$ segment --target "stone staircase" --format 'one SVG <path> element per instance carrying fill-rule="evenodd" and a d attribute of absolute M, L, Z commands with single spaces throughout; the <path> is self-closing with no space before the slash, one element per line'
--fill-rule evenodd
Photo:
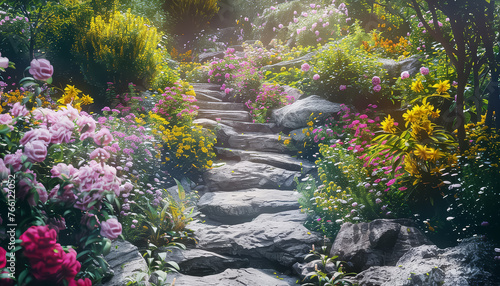
<path fill-rule="evenodd" d="M 295 285 L 298 278 L 292 276 L 291 267 L 295 262 L 301 262 L 303 257 L 309 252 L 312 244 L 320 244 L 322 237 L 309 231 L 303 225 L 307 215 L 300 213 L 298 201 L 299 194 L 294 189 L 294 178 L 298 178 L 313 169 L 312 163 L 292 157 L 278 137 L 279 128 L 273 123 L 264 124 L 252 123 L 251 115 L 246 111 L 243 104 L 226 102 L 219 86 L 212 84 L 193 84 L 198 100 L 199 114 L 195 122 L 205 127 L 213 127 L 217 125 L 218 144 L 216 151 L 218 158 L 214 168 L 204 173 L 204 187 L 199 188 L 201 197 L 198 203 L 199 211 L 203 214 L 205 222 L 196 221 L 187 226 L 195 231 L 195 235 L 198 242 L 196 248 L 183 251 L 173 251 L 167 259 L 177 262 L 181 268 L 181 274 L 169 275 L 170 282 L 175 277 L 177 285 L 211 285 L 224 286 L 243 285 L 254 286 Z"/>

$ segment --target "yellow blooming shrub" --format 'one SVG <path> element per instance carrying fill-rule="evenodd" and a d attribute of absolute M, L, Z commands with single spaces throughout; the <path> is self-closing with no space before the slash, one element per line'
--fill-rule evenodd
<path fill-rule="evenodd" d="M 80 35 L 76 43 L 76 50 L 80 57 L 82 70 L 86 78 L 95 85 L 104 85 L 109 82 L 125 85 L 138 79 L 144 80 L 147 84 L 158 73 L 160 64 L 163 60 L 162 50 L 158 48 L 161 38 L 161 33 L 146 19 L 133 15 L 129 9 L 126 13 L 116 12 L 111 15 L 108 21 L 99 15 L 92 18 L 89 29 Z"/>
<path fill-rule="evenodd" d="M 453 154 L 456 147 L 455 139 L 441 127 L 432 122 L 433 119 L 437 119 L 440 114 L 440 110 L 426 102 L 421 105 L 416 105 L 403 114 L 405 125 L 403 131 L 397 131 L 397 123 L 389 114 L 381 124 L 384 134 L 378 136 L 373 140 L 378 143 L 372 146 L 373 154 L 378 154 L 382 152 L 394 152 L 394 156 L 401 159 L 393 163 L 398 164 L 403 163 L 405 171 L 408 172 L 413 180 L 414 186 L 418 183 L 441 185 L 440 175 L 447 169 L 456 164 L 456 156 Z"/>

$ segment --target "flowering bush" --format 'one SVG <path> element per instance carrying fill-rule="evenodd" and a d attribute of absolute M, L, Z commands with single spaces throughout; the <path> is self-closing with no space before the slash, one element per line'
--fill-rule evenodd
<path fill-rule="evenodd" d="M 254 117 L 253 121 L 261 123 L 269 122 L 272 109 L 276 109 L 288 104 L 292 103 L 294 99 L 286 94 L 279 85 L 264 84 L 256 97 L 255 101 L 249 100 L 245 103 L 247 107 L 250 111 L 250 114 Z"/>
<path fill-rule="evenodd" d="M 224 59 L 210 63 L 208 75 L 210 75 L 209 82 L 219 84 L 221 84 L 221 90 L 225 91 L 226 94 L 230 95 L 230 98 L 238 102 L 245 102 L 248 100 L 254 100 L 260 87 L 262 77 L 261 73 L 255 65 L 255 63 L 238 57 L 234 55 L 234 49 L 227 49 Z"/>
<path fill-rule="evenodd" d="M 184 82 L 176 83 L 176 85 L 172 87 L 166 87 L 164 92 L 156 104 L 152 111 L 166 119 L 168 122 L 169 126 L 182 125 L 190 125 L 193 119 L 197 114 L 198 106 L 195 105 L 196 99 L 196 95 L 192 87 L 188 83 Z"/>
<path fill-rule="evenodd" d="M 404 176 L 400 167 L 392 168 L 391 163 L 393 159 L 392 154 L 385 152 L 370 162 L 368 154 L 379 118 L 374 113 L 376 106 L 370 105 L 363 114 L 353 112 L 345 106 L 340 114 L 341 120 L 337 122 L 331 120 L 322 126 L 313 126 L 312 121 L 309 128 L 302 129 L 307 138 L 311 138 L 311 144 L 319 144 L 319 153 L 315 154 L 319 181 L 310 175 L 305 181 L 298 184 L 298 189 L 302 194 L 303 198 L 301 202 L 302 208 L 309 216 L 309 226 L 314 229 L 333 237 L 343 222 L 351 222 L 368 221 L 376 218 L 387 217 L 406 212 L 403 201 L 398 198 L 398 191 L 405 190 L 396 182 Z"/>
<path fill-rule="evenodd" d="M 100 15 L 92 18 L 89 29 L 77 39 L 76 48 L 84 75 L 88 81 L 94 85 L 104 87 L 106 82 L 113 82 L 121 88 L 138 78 L 148 83 L 158 71 L 159 65 L 163 60 L 162 52 L 157 47 L 161 39 L 161 35 L 157 31 L 155 27 L 150 26 L 148 21 L 141 17 L 133 15 L 130 10 L 124 14 L 117 11 L 111 15 L 109 21 Z"/>

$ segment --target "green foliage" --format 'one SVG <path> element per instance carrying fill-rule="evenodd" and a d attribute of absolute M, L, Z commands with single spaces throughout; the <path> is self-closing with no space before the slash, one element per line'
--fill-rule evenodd
<path fill-rule="evenodd" d="M 134 224 L 136 227 L 127 231 L 125 236 L 136 240 L 141 239 L 135 243 L 143 244 L 147 242 L 157 247 L 167 246 L 171 243 L 186 242 L 194 241 L 193 232 L 185 229 L 188 222 L 192 220 L 197 213 L 191 204 L 194 197 L 187 197 L 182 185 L 176 180 L 178 190 L 176 198 L 168 194 L 156 207 L 146 200 L 136 205 L 138 213 L 135 217 L 138 221 Z"/>
<path fill-rule="evenodd" d="M 268 84 L 263 84 L 263 85 L 256 98 L 253 102 L 250 100 L 245 103 L 248 109 L 250 109 L 250 113 L 253 117 L 255 122 L 264 123 L 269 122 L 272 110 L 276 109 L 288 104 L 292 103 L 294 99 L 286 94 L 281 86 Z"/>
<path fill-rule="evenodd" d="M 322 253 L 316 250 L 313 244 L 313 248 L 308 255 L 304 258 L 306 261 L 314 258 L 319 259 L 321 263 L 320 265 L 316 264 L 313 272 L 307 274 L 305 280 L 311 281 L 303 284 L 302 285 L 308 286 L 336 286 L 347 285 L 351 286 L 355 285 L 351 282 L 344 280 L 345 276 L 352 276 L 357 273 L 345 273 L 343 265 L 346 262 L 336 261 L 339 256 L 329 257 L 326 246 L 321 246 Z M 328 271 L 326 267 L 331 267 L 332 263 L 335 271 Z"/>

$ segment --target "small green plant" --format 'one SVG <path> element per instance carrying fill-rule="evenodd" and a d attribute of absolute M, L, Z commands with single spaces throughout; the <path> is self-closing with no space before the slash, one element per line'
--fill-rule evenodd
<path fill-rule="evenodd" d="M 309 286 L 335 286 L 346 285 L 353 286 L 353 283 L 344 279 L 347 276 L 355 275 L 355 273 L 346 273 L 343 266 L 344 262 L 335 260 L 339 257 L 337 256 L 329 257 L 327 250 L 327 246 L 321 246 L 321 252 L 317 251 L 313 244 L 313 247 L 309 254 L 305 258 L 306 261 L 311 258 L 315 258 L 320 260 L 321 265 L 315 264 L 315 270 L 307 274 L 305 280 L 311 281 L 301 285 Z M 328 271 L 327 268 L 331 267 L 333 264 L 334 271 Z"/>

